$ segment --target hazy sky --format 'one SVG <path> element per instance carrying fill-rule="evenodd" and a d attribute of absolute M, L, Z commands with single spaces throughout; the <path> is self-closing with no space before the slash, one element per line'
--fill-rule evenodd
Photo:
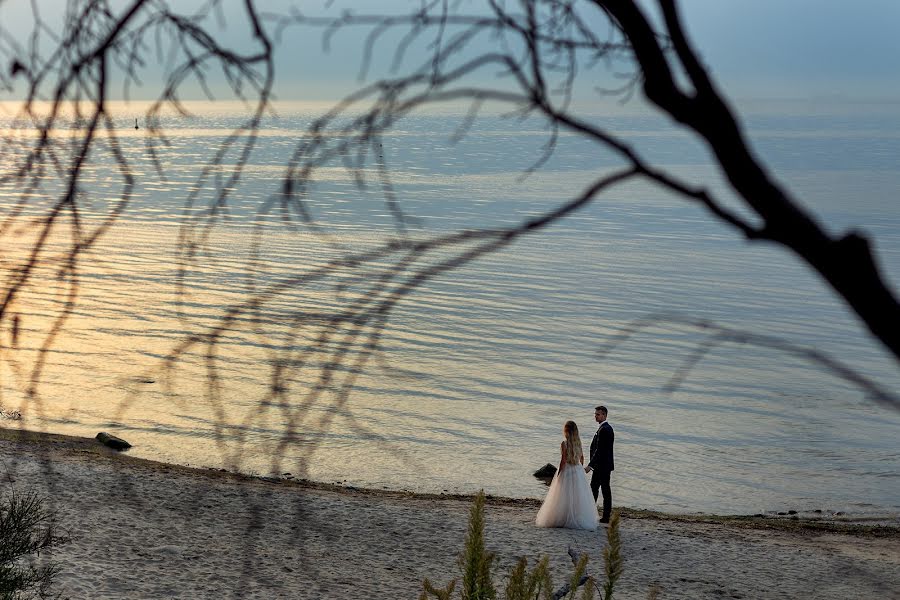
<path fill-rule="evenodd" d="M 850 3 L 833 0 L 682 0 L 681 6 L 689 31 L 707 63 L 726 88 L 737 94 L 764 97 L 802 97 L 814 95 L 893 96 L 900 93 L 900 0 L 860 0 Z M 331 82 L 355 75 L 356 58 L 359 54 L 359 35 L 347 32 L 337 35 L 330 58 L 320 58 L 303 67 L 304 74 L 321 82 Z M 334 2 L 333 8 L 354 7 L 357 12 L 368 12 L 375 8 L 415 6 L 418 2 L 409 0 L 353 1 Z M 298 32 L 287 44 L 291 48 L 318 49 L 318 44 L 302 41 L 309 34 Z M 322 6 L 325 0 L 310 0 L 300 4 L 310 9 Z M 462 2 L 463 7 L 481 4 L 478 0 Z"/>
<path fill-rule="evenodd" d="M 852 3 L 829 0 L 682 0 L 681 7 L 690 33 L 703 57 L 725 89 L 733 96 L 761 98 L 802 98 L 817 96 L 900 98 L 900 0 L 858 0 Z M 352 32 L 338 34 L 330 57 L 317 59 L 301 67 L 301 75 L 325 85 L 342 82 L 355 75 L 359 53 L 359 35 Z M 360 13 L 374 8 L 416 6 L 416 1 L 400 0 L 369 2 L 338 0 L 333 7 L 353 6 Z M 297 32 L 285 47 L 318 53 L 318 43 L 305 38 L 310 34 Z M 310 7 L 321 7 L 325 0 L 313 0 L 302 3 Z M 283 73 L 291 70 L 291 61 L 283 61 Z M 480 4 L 480 0 L 468 0 L 463 6 Z M 303 55 L 290 50 L 286 56 Z M 289 85 L 283 89 L 296 89 Z"/>
<path fill-rule="evenodd" d="M 821 95 L 892 99 L 900 96 L 900 0 L 857 0 L 851 3 L 834 0 L 684 0 L 680 3 L 692 38 L 723 88 L 733 97 L 778 98 L 802 98 Z M 329 55 L 321 53 L 320 33 L 294 26 L 288 30 L 278 53 L 278 92 L 282 99 L 328 99 L 352 89 L 356 84 L 363 35 L 359 29 L 339 32 Z M 357 13 L 403 10 L 419 6 L 419 0 L 335 0 L 328 8 L 332 15 L 350 7 Z M 30 12 L 26 1 L 0 0 L 0 21 L 7 30 L 27 31 Z M 328 0 L 258 0 L 261 9 L 275 11 L 295 6 L 307 13 L 321 13 Z M 248 39 L 239 33 L 243 1 L 225 0 L 227 29 L 220 34 L 225 39 Z M 58 18 L 61 0 L 39 1 L 46 19 Z M 461 0 L 460 10 L 472 11 L 484 6 L 483 0 Z M 181 10 L 195 0 L 180 0 L 172 4 Z M 152 96 L 154 91 L 150 85 L 135 96 Z M 656 5 L 652 0 L 642 0 L 647 7 Z M 514 0 L 506 0 L 510 7 L 518 3 Z M 390 50 L 389 42 L 378 48 Z"/>
<path fill-rule="evenodd" d="M 840 2 L 836 0 L 685 0 L 682 4 L 686 22 L 697 45 L 716 74 L 728 87 L 741 93 L 771 96 L 797 96 L 827 94 L 841 94 L 871 96 L 896 95 L 900 88 L 900 3 L 896 0 L 860 0 L 853 2 Z"/>

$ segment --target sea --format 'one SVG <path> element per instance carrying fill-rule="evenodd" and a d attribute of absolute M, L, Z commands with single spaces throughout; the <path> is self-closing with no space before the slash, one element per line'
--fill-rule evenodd
<path fill-rule="evenodd" d="M 188 103 L 189 115 L 167 113 L 151 122 L 135 104 L 118 107 L 113 132 L 100 134 L 79 178 L 74 203 L 64 207 L 36 255 L 31 277 L 9 305 L 0 332 L 0 426 L 92 437 L 104 430 L 132 443 L 131 455 L 165 462 L 368 488 L 542 498 L 547 488 L 532 472 L 558 460 L 564 421 L 575 420 L 586 449 L 595 430 L 594 406 L 606 405 L 615 434 L 614 504 L 673 513 L 844 515 L 861 520 L 900 519 L 900 413 L 819 359 L 832 358 L 896 396 L 900 391 L 899 365 L 823 280 L 791 253 L 771 243 L 751 242 L 697 204 L 644 180 L 613 185 L 579 210 L 495 248 L 475 231 L 515 227 L 566 204 L 599 177 L 624 165 L 614 153 L 573 132 L 552 133 L 538 118 L 487 110 L 470 122 L 462 109 L 409 114 L 362 152 L 345 131 L 326 140 L 328 152 L 308 173 L 299 171 L 316 140 L 307 130 L 323 107 L 284 102 L 265 114 L 254 137 L 245 130 L 249 108 L 238 104 Z M 896 291 L 900 274 L 900 105 L 775 103 L 744 111 L 743 126 L 755 153 L 780 183 L 833 234 L 859 229 L 870 237 L 881 270 Z M 0 187 L 2 281 L 7 291 L 41 234 L 45 217 L 62 196 L 85 123 L 61 119 L 43 171 Z M 693 186 L 701 187 L 752 222 L 701 143 L 665 118 L 643 110 L 595 113 L 583 116 L 626 141 L 645 159 Z M 36 136 L 6 109 L 3 170 L 8 173 Z"/>

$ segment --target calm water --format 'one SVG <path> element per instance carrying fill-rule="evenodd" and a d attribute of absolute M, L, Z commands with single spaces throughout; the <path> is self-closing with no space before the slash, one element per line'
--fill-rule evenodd
<path fill-rule="evenodd" d="M 873 404 L 862 391 L 800 358 L 753 345 L 721 344 L 702 359 L 671 394 L 665 385 L 706 338 L 701 330 L 659 321 L 601 356 L 600 351 L 631 321 L 663 312 L 710 320 L 829 352 L 896 393 L 900 385 L 897 363 L 863 333 L 859 323 L 810 270 L 776 247 L 748 244 L 694 207 L 649 186 L 632 184 L 609 191 L 588 208 L 510 247 L 429 281 L 394 309 L 381 341 L 381 350 L 362 370 L 349 397 L 337 388 L 355 369 L 344 365 L 318 396 L 309 396 L 324 358 L 304 350 L 327 326 L 322 317 L 351 306 L 368 281 L 349 267 L 280 295 L 255 314 L 240 317 L 216 346 L 218 395 L 210 395 L 205 347 L 191 347 L 171 373 L 161 372 L 162 360 L 188 335 L 215 325 L 226 307 L 245 300 L 254 245 L 254 211 L 272 193 L 310 115 L 289 110 L 267 121 L 246 173 L 232 194 L 229 218 L 210 232 L 178 293 L 176 251 L 186 191 L 237 117 L 226 110 L 169 122 L 172 145 L 161 152 L 168 179 L 157 178 L 137 132 L 123 130 L 126 151 L 141 176 L 134 200 L 112 231 L 82 260 L 79 304 L 49 353 L 38 398 L 25 400 L 29 369 L 64 295 L 51 263 L 16 307 L 22 324 L 18 350 L 3 349 L 2 404 L 23 411 L 22 427 L 87 436 L 110 430 L 133 442 L 135 455 L 171 462 L 298 476 L 370 487 L 542 497 L 544 490 L 530 472 L 556 459 L 562 422 L 574 418 L 588 444 L 594 404 L 607 404 L 616 434 L 615 502 L 623 505 L 683 512 L 751 513 L 784 509 L 842 511 L 859 515 L 900 515 L 900 415 Z M 459 228 L 510 225 L 561 202 L 616 159 L 572 136 L 565 136 L 545 168 L 522 182 L 518 175 L 538 157 L 545 134 L 539 123 L 486 117 L 457 145 L 448 140 L 459 120 L 446 115 L 411 117 L 383 145 L 403 210 L 420 220 L 409 234 L 418 238 Z M 873 235 L 886 276 L 900 282 L 900 117 L 851 112 L 837 116 L 759 115 L 748 120 L 755 147 L 781 179 L 836 231 L 858 225 Z M 360 192 L 338 161 L 318 174 L 308 205 L 327 235 L 263 218 L 261 250 L 254 260 L 257 286 L 309 272 L 344 253 L 370 250 L 397 232 L 377 189 Z M 652 117 L 622 116 L 611 123 L 650 159 L 727 195 L 702 148 Z M 84 220 L 98 223 L 122 183 L 100 157 L 87 175 Z M 6 232 L 4 262 L 14 264 L 33 232 L 24 226 Z M 267 397 L 274 365 L 291 372 L 287 396 Z M 53 240 L 57 252 L 69 238 L 62 228 Z M 8 212 L 16 190 L 0 189 Z M 420 264 L 433 264 L 450 256 L 442 250 Z M 208 185 L 197 205 L 212 197 Z"/>

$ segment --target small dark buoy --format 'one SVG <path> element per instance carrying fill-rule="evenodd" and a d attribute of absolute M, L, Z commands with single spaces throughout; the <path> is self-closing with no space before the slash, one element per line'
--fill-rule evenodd
<path fill-rule="evenodd" d="M 137 118 L 135 118 L 135 124 L 134 129 L 137 130 L 139 129 L 138 122 Z"/>
<path fill-rule="evenodd" d="M 18 343 L 19 334 L 20 328 L 20 318 L 18 314 L 14 315 L 12 320 L 11 337 L 11 343 L 13 347 L 17 347 Z"/>

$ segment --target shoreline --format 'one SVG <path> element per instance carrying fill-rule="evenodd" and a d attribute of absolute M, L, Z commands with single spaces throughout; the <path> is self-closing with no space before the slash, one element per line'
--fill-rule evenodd
<path fill-rule="evenodd" d="M 417 598 L 425 577 L 442 586 L 459 576 L 457 558 L 465 539 L 472 496 L 376 490 L 290 479 L 280 479 L 162 463 L 118 453 L 89 438 L 1 428 L 0 453 L 8 479 L 18 488 L 34 490 L 47 498 L 70 542 L 52 551 L 51 557 L 61 568 L 55 589 L 64 598 Z M 626 569 L 616 591 L 616 598 L 646 598 L 650 586 L 662 587 L 661 599 L 810 598 L 890 597 L 900 586 L 900 528 L 787 519 L 701 515 L 676 515 L 622 508 L 620 532 Z M 590 531 L 536 528 L 533 523 L 540 501 L 488 496 L 485 512 L 486 549 L 495 554 L 495 582 L 502 591 L 506 576 L 521 556 L 527 557 L 531 568 L 542 556 L 548 556 L 556 588 L 573 573 L 569 550 L 590 555 L 588 573 L 602 577 L 606 530 Z"/>
<path fill-rule="evenodd" d="M 239 482 L 258 482 L 369 497 L 400 498 L 417 498 L 423 500 L 447 500 L 473 502 L 475 493 L 433 493 L 363 487 L 291 477 L 275 477 L 251 474 L 208 467 L 184 465 L 130 456 L 127 451 L 119 452 L 106 447 L 94 438 L 67 435 L 23 429 L 0 427 L 0 440 L 4 440 L 38 445 L 43 444 L 90 453 L 106 459 L 157 469 L 171 470 L 214 478 L 229 478 Z M 762 514 L 746 515 L 732 515 L 709 513 L 672 513 L 650 509 L 627 507 L 615 507 L 623 518 L 689 523 L 726 525 L 731 527 L 798 532 L 824 532 L 877 537 L 900 537 L 900 516 L 891 518 L 850 516 L 845 518 L 823 515 L 812 516 L 797 514 L 771 515 Z M 493 494 L 485 494 L 487 506 L 512 506 L 539 510 L 542 500 L 534 498 L 516 498 Z"/>

